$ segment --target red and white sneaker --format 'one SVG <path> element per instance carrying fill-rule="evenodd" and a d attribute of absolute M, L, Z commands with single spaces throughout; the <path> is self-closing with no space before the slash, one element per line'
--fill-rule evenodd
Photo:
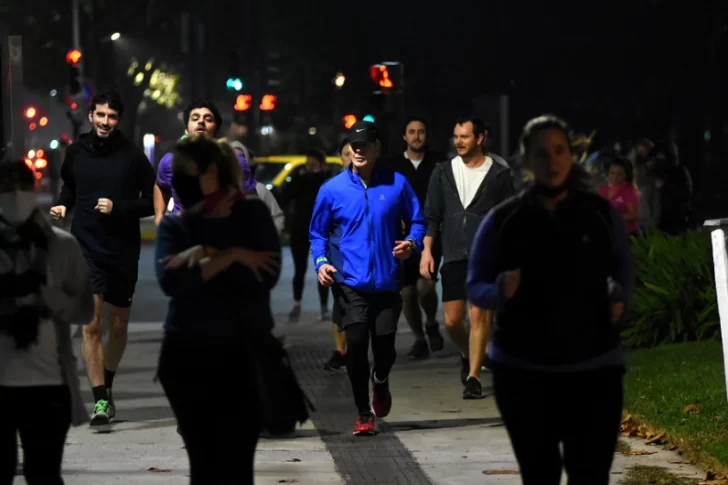
<path fill-rule="evenodd" d="M 392 405 L 392 397 L 389 388 L 388 379 L 383 383 L 376 383 L 372 377 L 373 386 L 372 399 L 372 409 L 376 417 L 383 418 L 387 416 L 390 413 Z"/>
<path fill-rule="evenodd" d="M 356 425 L 355 425 L 353 434 L 356 436 L 372 436 L 375 434 L 374 421 L 374 416 L 370 414 L 368 415 L 361 415 L 357 417 Z"/>

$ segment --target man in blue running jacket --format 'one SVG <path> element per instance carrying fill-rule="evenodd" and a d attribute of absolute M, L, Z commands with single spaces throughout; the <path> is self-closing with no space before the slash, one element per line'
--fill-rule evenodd
<path fill-rule="evenodd" d="M 421 252 L 426 229 L 424 217 L 415 192 L 402 174 L 375 167 L 381 147 L 375 124 L 361 121 L 352 127 L 349 138 L 354 156 L 349 167 L 323 185 L 318 193 L 310 227 L 311 250 L 319 280 L 322 285 L 333 286 L 332 292 L 341 313 L 341 325 L 347 338 L 347 369 L 359 415 L 354 430 L 355 435 L 374 435 L 374 416 L 384 417 L 389 414 L 392 402 L 388 382 L 389 373 L 396 358 L 395 337 L 402 308 L 399 277 L 399 260 L 406 260 L 414 251 Z M 374 360 L 372 402 L 369 401 L 369 347 L 370 333 Z M 409 235 L 401 241 L 402 221 L 410 228 Z"/>

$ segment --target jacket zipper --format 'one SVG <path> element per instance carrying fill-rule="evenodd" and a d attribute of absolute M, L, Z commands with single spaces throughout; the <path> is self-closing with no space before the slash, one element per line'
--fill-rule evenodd
<path fill-rule="evenodd" d="M 372 229 L 370 213 L 369 205 L 368 200 L 368 187 L 364 186 L 364 191 L 366 207 L 366 214 L 369 236 L 370 260 L 370 272 L 372 291 L 373 293 L 376 289 L 376 285 L 374 271 L 374 243 L 372 235 Z"/>

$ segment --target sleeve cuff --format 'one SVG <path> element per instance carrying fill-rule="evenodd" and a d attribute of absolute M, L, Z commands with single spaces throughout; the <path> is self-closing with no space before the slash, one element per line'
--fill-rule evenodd
<path fill-rule="evenodd" d="M 318 271 L 322 265 L 330 263 L 326 257 L 320 257 L 315 260 L 315 269 L 317 273 Z"/>

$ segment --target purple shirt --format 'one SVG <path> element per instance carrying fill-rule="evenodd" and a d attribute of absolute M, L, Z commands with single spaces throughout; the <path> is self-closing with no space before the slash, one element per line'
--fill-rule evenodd
<path fill-rule="evenodd" d="M 172 154 L 171 152 L 164 155 L 158 164 L 157 175 L 157 184 L 161 189 L 171 191 L 172 197 L 174 202 L 173 213 L 178 213 L 181 209 L 177 195 L 172 185 Z"/>
<path fill-rule="evenodd" d="M 172 160 L 173 156 L 171 152 L 163 156 L 159 163 L 157 171 L 157 183 L 160 188 L 170 191 L 174 202 L 172 213 L 177 213 L 181 211 L 181 206 L 175 190 L 172 184 Z M 250 168 L 247 160 L 243 154 L 237 154 L 243 173 L 248 173 L 248 179 L 243 190 L 247 193 L 246 189 L 252 186 L 253 191 L 255 188 L 255 181 L 252 176 Z"/>

